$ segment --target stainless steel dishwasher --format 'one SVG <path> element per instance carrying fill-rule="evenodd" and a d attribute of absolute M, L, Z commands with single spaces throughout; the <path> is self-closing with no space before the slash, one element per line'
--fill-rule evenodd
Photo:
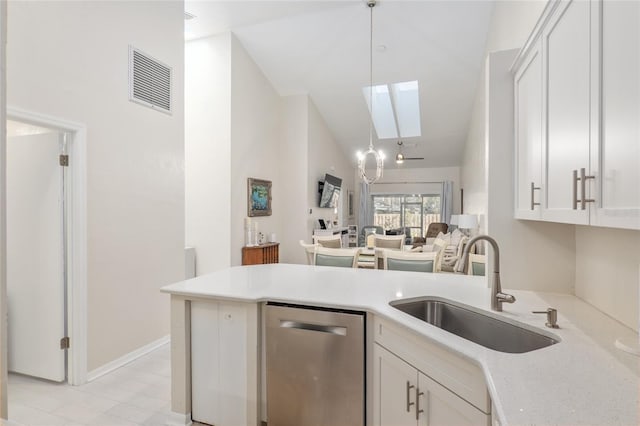
<path fill-rule="evenodd" d="M 302 306 L 270 303 L 265 306 L 266 352 L 267 411 L 268 426 L 363 426 L 365 422 L 365 316 L 363 312 L 348 311 Z"/>

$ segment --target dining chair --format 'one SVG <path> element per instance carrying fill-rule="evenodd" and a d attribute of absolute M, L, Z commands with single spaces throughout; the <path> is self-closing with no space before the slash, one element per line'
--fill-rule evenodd
<path fill-rule="evenodd" d="M 375 248 L 389 249 L 394 250 L 402 250 L 404 245 L 405 239 L 404 233 L 401 235 L 375 235 L 374 240 L 374 244 Z"/>
<path fill-rule="evenodd" d="M 313 265 L 315 248 L 317 247 L 317 244 L 310 244 L 306 243 L 302 240 L 299 240 L 299 244 L 304 248 L 308 265 Z"/>
<path fill-rule="evenodd" d="M 367 242 L 367 236 L 370 234 L 375 234 L 382 235 L 384 234 L 384 230 L 382 227 L 378 226 L 366 225 L 368 226 L 363 226 L 360 233 L 358 245 L 361 247 L 365 246 Z"/>
<path fill-rule="evenodd" d="M 483 276 L 485 275 L 486 259 L 486 255 L 474 254 L 468 254 L 467 273 L 468 275 Z"/>
<path fill-rule="evenodd" d="M 361 250 L 359 248 L 345 249 L 330 248 L 320 247 L 316 247 L 314 253 L 314 264 L 317 266 L 326 266 L 343 267 L 356 268 L 358 264 L 358 258 Z"/>
<path fill-rule="evenodd" d="M 314 236 L 313 239 L 314 243 L 326 248 L 342 248 L 342 238 L 340 234 L 335 235 L 323 236 Z"/>
<path fill-rule="evenodd" d="M 395 270 L 421 272 L 436 272 L 437 252 L 406 252 L 385 250 L 383 253 L 384 265 L 384 269 L 389 270 Z"/>

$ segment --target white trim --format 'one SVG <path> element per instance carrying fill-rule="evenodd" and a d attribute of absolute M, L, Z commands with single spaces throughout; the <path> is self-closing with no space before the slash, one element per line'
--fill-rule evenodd
<path fill-rule="evenodd" d="M 509 71 L 513 73 L 521 66 L 521 64 L 525 59 L 528 54 L 530 49 L 537 43 L 537 39 L 542 33 L 543 28 L 545 27 L 551 16 L 560 3 L 560 0 L 549 0 L 547 4 L 542 12 L 528 38 L 511 65 Z"/>
<path fill-rule="evenodd" d="M 165 425 L 168 426 L 192 426 L 191 412 L 186 414 L 174 412 L 169 412 Z"/>
<path fill-rule="evenodd" d="M 149 353 L 170 342 L 170 335 L 167 335 L 159 339 L 139 348 L 92 371 L 87 374 L 87 381 L 90 382 L 111 372 Z"/>
<path fill-rule="evenodd" d="M 70 158 L 69 171 L 71 183 L 71 188 L 68 199 L 69 205 L 68 214 L 70 250 L 68 257 L 68 328 L 71 345 L 68 354 L 68 384 L 79 385 L 86 382 L 87 368 L 87 333 L 86 329 L 87 317 L 87 236 L 86 211 L 87 200 L 86 193 L 86 155 L 87 149 L 86 126 L 83 124 L 10 106 L 7 106 L 7 118 L 43 126 L 50 127 L 73 134 L 69 154 Z"/>
<path fill-rule="evenodd" d="M 8 316 L 7 311 L 6 254 L 6 137 L 6 54 L 7 30 L 7 2 L 2 1 L 0 5 L 0 419 L 8 419 L 8 411 L 7 384 L 8 380 L 7 321 Z"/>

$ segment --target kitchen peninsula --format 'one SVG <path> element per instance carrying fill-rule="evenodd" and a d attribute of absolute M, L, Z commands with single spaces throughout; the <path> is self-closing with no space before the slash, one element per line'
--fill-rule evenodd
<path fill-rule="evenodd" d="M 266 301 L 361 311 L 367 313 L 367 425 L 380 424 L 383 411 L 380 382 L 374 373 L 378 352 L 410 364 L 413 348 L 428 348 L 453 364 L 464 366 L 441 379 L 441 371 L 428 372 L 429 366 L 414 365 L 418 372 L 446 392 L 445 398 L 455 402 L 463 414 L 469 412 L 484 424 L 548 424 L 569 425 L 592 424 L 638 424 L 638 358 L 614 348 L 616 338 L 633 340 L 638 334 L 573 296 L 525 291 L 510 291 L 517 299 L 516 303 L 504 307 L 504 312 L 490 312 L 490 293 L 482 277 L 278 264 L 228 268 L 211 274 L 164 287 L 162 291 L 171 295 L 172 396 L 172 425 L 189 425 L 193 412 L 205 410 L 204 416 L 214 415 L 219 426 L 243 424 L 256 425 L 265 420 L 262 306 Z M 559 341 L 555 345 L 524 353 L 505 353 L 489 349 L 428 324 L 389 305 L 392 301 L 425 296 L 452 301 L 489 316 L 530 329 Z M 559 329 L 546 328 L 544 317 L 531 312 L 557 307 Z M 455 378 L 462 372 L 467 375 L 463 381 Z M 206 406 L 198 401 L 206 395 Z"/>

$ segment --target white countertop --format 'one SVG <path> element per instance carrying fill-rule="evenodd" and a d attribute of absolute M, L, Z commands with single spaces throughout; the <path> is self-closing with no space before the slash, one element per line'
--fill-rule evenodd
<path fill-rule="evenodd" d="M 490 290 L 484 286 L 484 278 L 450 274 L 436 274 L 278 264 L 234 267 L 164 287 L 163 292 L 190 297 L 219 299 L 250 302 L 274 301 L 368 311 L 399 323 L 430 340 L 439 343 L 477 363 L 484 371 L 488 388 L 498 416 L 503 425 L 559 424 L 564 425 L 639 425 L 639 358 L 614 348 L 616 338 L 631 342 L 638 339 L 638 334 L 574 296 L 559 294 L 508 290 L 508 283 L 503 283 L 504 291 L 516 295 L 517 301 L 513 304 L 504 304 L 502 313 L 490 311 Z M 559 338 L 559 343 L 546 348 L 522 354 L 502 353 L 488 349 L 423 322 L 390 306 L 389 301 L 420 296 L 431 296 L 445 298 L 480 309 L 509 322 L 518 322 L 537 327 L 538 332 Z M 533 314 L 531 310 L 545 310 L 548 306 L 558 309 L 559 330 L 544 327 L 546 316 Z"/>

